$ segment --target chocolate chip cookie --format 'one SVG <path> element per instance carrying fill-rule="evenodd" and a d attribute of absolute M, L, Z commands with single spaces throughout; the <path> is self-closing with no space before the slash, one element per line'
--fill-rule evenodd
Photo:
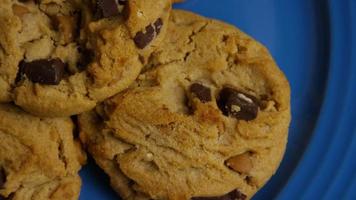
<path fill-rule="evenodd" d="M 93 21 L 88 24 L 87 33 L 88 40 L 87 47 L 94 50 L 96 55 L 93 62 L 89 65 L 87 70 L 92 76 L 94 80 L 89 91 L 89 97 L 101 101 L 125 89 L 136 79 L 144 65 L 146 64 L 149 57 L 153 50 L 157 48 L 163 39 L 167 29 L 168 22 L 171 6 L 171 0 L 137 0 L 119 1 L 113 0 L 105 1 L 99 0 L 94 4 Z M 115 7 L 115 11 L 111 10 Z"/>
<path fill-rule="evenodd" d="M 77 114 L 92 109 L 99 102 L 127 88 L 135 79 L 151 53 L 161 41 L 164 35 L 171 5 L 171 0 L 148 1 L 138 0 L 117 1 L 113 0 L 73 0 L 69 1 L 47 0 L 0 0 L 0 102 L 8 102 L 13 101 L 25 110 L 38 116 L 55 117 L 62 117 Z"/>
<path fill-rule="evenodd" d="M 75 200 L 79 197 L 81 182 L 78 172 L 81 166 L 85 161 L 85 155 L 82 151 L 78 141 L 73 140 L 73 124 L 70 118 L 51 119 L 47 119 L 35 117 L 28 114 L 13 105 L 2 104 L 0 107 L 0 199 L 23 200 L 49 200 Z"/>
<path fill-rule="evenodd" d="M 199 200 L 208 199 L 241 200 L 251 198 L 268 180 L 276 172 L 285 150 L 290 120 L 290 90 L 288 82 L 265 47 L 233 26 L 218 21 L 205 18 L 188 12 L 176 10 L 171 15 L 167 36 L 160 47 L 153 53 L 145 66 L 144 71 L 130 88 L 97 106 L 95 110 L 80 115 L 79 119 L 81 132 L 80 137 L 98 164 L 111 177 L 111 185 L 123 199 L 192 199 Z"/>

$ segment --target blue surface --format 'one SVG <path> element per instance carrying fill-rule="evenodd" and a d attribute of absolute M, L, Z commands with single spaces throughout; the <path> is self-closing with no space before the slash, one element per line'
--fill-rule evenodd
<path fill-rule="evenodd" d="M 197 12 L 205 16 L 220 19 L 235 25 L 254 37 L 268 47 L 279 65 L 289 79 L 292 89 L 292 121 L 286 155 L 277 173 L 268 183 L 253 199 L 257 200 L 276 199 L 281 200 L 318 199 L 333 200 L 337 199 L 348 200 L 356 200 L 356 74 L 356 0 L 219 0 L 186 0 L 188 1 L 175 7 Z M 90 160 L 90 164 L 83 169 L 81 173 L 84 183 L 80 200 L 110 200 L 119 199 L 110 188 L 107 177 Z"/>

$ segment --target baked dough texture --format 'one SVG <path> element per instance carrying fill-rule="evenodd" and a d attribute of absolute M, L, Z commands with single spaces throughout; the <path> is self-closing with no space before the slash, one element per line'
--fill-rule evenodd
<path fill-rule="evenodd" d="M 112 186 L 123 199 L 169 199 L 173 200 L 188 199 L 249 199 L 265 184 L 276 171 L 282 159 L 286 147 L 290 118 L 290 90 L 289 83 L 265 47 L 235 27 L 219 21 L 205 18 L 186 11 L 174 10 L 171 15 L 165 40 L 150 57 L 142 73 L 130 88 L 97 106 L 94 110 L 80 115 L 79 119 L 81 140 L 99 165 L 110 177 Z"/>
<path fill-rule="evenodd" d="M 32 116 L 9 104 L 2 104 L 0 107 L 0 199 L 23 200 L 77 200 L 79 197 L 81 182 L 78 172 L 86 160 L 86 155 L 81 149 L 79 141 L 73 138 L 73 132 L 74 126 L 70 118 L 46 119 Z"/>
<path fill-rule="evenodd" d="M 136 79 L 151 53 L 161 42 L 166 32 L 168 19 L 171 7 L 171 0 L 131 0 L 122 5 L 118 5 L 118 1 L 62 0 L 0 0 L 0 102 L 13 102 L 28 112 L 40 117 L 66 117 L 90 110 L 98 103 L 125 89 Z"/>

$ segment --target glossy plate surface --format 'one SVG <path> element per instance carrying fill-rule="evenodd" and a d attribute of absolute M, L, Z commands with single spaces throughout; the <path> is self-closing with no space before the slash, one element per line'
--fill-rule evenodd
<path fill-rule="evenodd" d="M 296 199 L 356 200 L 356 0 L 219 0 L 187 0 L 187 2 L 176 6 L 176 8 L 190 10 L 206 16 L 222 20 L 235 25 L 267 46 L 288 78 L 292 88 L 292 121 L 286 155 L 277 173 L 268 183 L 253 199 L 258 200 L 267 200 L 271 199 L 286 200 Z M 83 186 L 80 200 L 110 200 L 119 199 L 109 187 L 108 179 L 95 165 L 93 161 L 89 161 L 89 165 L 82 170 Z"/>

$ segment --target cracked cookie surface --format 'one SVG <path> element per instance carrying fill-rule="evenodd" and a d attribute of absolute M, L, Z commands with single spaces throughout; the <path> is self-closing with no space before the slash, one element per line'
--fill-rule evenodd
<path fill-rule="evenodd" d="M 151 55 L 142 73 L 130 88 L 110 99 L 105 101 L 94 110 L 80 115 L 79 119 L 81 139 L 95 159 L 97 163 L 110 177 L 112 187 L 125 199 L 249 199 L 259 190 L 276 171 L 285 151 L 290 120 L 290 91 L 288 82 L 265 47 L 234 27 L 219 21 L 208 19 L 189 12 L 174 10 L 170 19 L 167 36 L 160 47 Z"/>
<path fill-rule="evenodd" d="M 48 119 L 35 117 L 28 114 L 13 105 L 3 103 L 0 107 L 0 199 L 23 200 L 30 200 L 34 199 L 39 200 L 61 200 L 65 199 L 70 200 L 75 200 L 79 198 L 81 182 L 78 172 L 86 158 L 80 147 L 79 142 L 73 139 L 73 124 L 70 118 Z"/>
<path fill-rule="evenodd" d="M 136 78 L 151 52 L 158 46 L 166 31 L 166 24 L 171 6 L 171 0 L 149 0 L 107 1 L 73 0 L 69 1 L 57 0 L 29 0 L 25 1 L 15 0 L 0 0 L 0 102 L 14 102 L 25 110 L 37 116 L 54 117 L 63 117 L 77 114 L 92 109 L 99 102 L 127 88 Z"/>

